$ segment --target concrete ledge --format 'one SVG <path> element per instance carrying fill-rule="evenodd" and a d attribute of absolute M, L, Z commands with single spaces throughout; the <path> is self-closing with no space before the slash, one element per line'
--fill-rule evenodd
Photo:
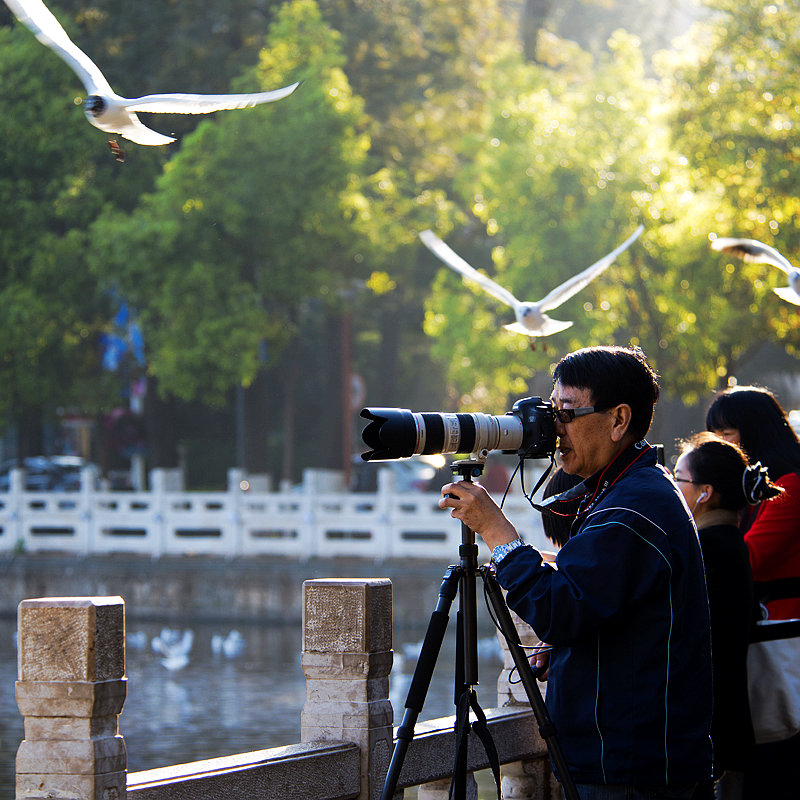
<path fill-rule="evenodd" d="M 354 798 L 360 793 L 360 750 L 355 744 L 345 743 L 315 745 L 311 743 L 292 745 L 128 774 L 127 793 L 129 800 L 226 800 L 234 797 L 257 797 L 261 800 L 326 800 Z"/>
<path fill-rule="evenodd" d="M 18 607 L 18 680 L 25 682 L 56 681 L 70 682 L 75 681 L 101 682 L 123 678 L 125 672 L 124 627 L 124 601 L 120 596 L 97 597 L 53 597 L 21 600 Z"/>
<path fill-rule="evenodd" d="M 359 747 L 350 743 L 322 744 L 300 744 L 129 774 L 127 788 L 129 800 L 228 800 L 235 797 L 257 797 L 261 800 L 345 800 L 359 795 Z M 417 724 L 398 782 L 399 789 L 450 777 L 453 765 L 453 716 Z M 535 716 L 529 707 L 486 710 L 486 716 L 502 763 L 547 759 L 547 747 L 539 735 Z M 488 761 L 479 740 L 473 736 L 470 743 L 468 769 L 474 771 L 488 768 Z"/>
<path fill-rule="evenodd" d="M 454 716 L 418 723 L 415 728 L 415 736 L 409 746 L 397 784 L 398 789 L 448 778 L 452 775 L 454 754 L 454 738 L 453 729 L 455 720 Z M 539 735 L 537 721 L 529 706 L 520 706 L 518 710 L 514 708 L 489 709 L 485 711 L 491 734 L 496 746 L 501 764 L 547 758 L 547 745 Z M 471 734 L 468 752 L 468 771 L 476 771 L 488 768 L 489 764 L 484 749 L 477 736 Z"/>

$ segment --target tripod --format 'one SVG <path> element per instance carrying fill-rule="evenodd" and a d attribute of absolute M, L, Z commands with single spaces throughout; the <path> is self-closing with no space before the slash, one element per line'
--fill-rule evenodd
<path fill-rule="evenodd" d="M 402 722 L 397 731 L 396 742 L 385 779 L 381 800 L 393 798 L 405 756 L 426 697 L 449 619 L 449 609 L 458 593 L 459 599 L 455 692 L 455 702 L 457 709 L 457 753 L 450 796 L 458 800 L 464 800 L 466 788 L 466 742 L 470 726 L 468 717 L 471 707 L 479 719 L 474 728 L 483 743 L 495 774 L 499 794 L 499 768 L 497 756 L 482 712 L 476 698 L 474 688 L 478 681 L 476 577 L 481 576 L 496 620 L 507 642 L 515 665 L 538 724 L 540 734 L 545 741 L 562 783 L 566 800 L 580 800 L 556 736 L 556 731 L 545 705 L 536 680 L 537 674 L 530 665 L 496 579 L 489 567 L 478 567 L 475 533 L 462 522 L 462 542 L 459 548 L 460 564 L 449 566 L 443 578 L 436 607 L 431 616 L 406 700 Z M 482 474 L 483 462 L 475 460 L 464 460 L 453 463 L 453 472 L 467 482 Z"/>

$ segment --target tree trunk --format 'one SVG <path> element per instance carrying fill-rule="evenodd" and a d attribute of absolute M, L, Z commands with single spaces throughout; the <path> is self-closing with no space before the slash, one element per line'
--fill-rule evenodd
<path fill-rule="evenodd" d="M 20 411 L 17 417 L 17 456 L 20 462 L 26 457 L 43 454 L 44 446 L 43 409 L 26 407 Z"/>
<path fill-rule="evenodd" d="M 263 368 L 248 388 L 243 391 L 243 468 L 249 474 L 270 474 L 274 466 L 270 462 L 268 446 L 270 410 L 273 407 L 270 374 Z"/>
<path fill-rule="evenodd" d="M 525 0 L 521 23 L 521 35 L 523 50 L 526 60 L 533 62 L 537 62 L 537 51 L 538 33 L 543 27 L 551 8 L 552 0 Z"/>
<path fill-rule="evenodd" d="M 175 415 L 175 399 L 171 396 L 165 399 L 159 395 L 157 380 L 152 377 L 148 377 L 145 404 L 145 422 L 150 468 L 175 469 L 179 467 L 179 457 Z"/>
<path fill-rule="evenodd" d="M 399 353 L 401 338 L 401 329 L 402 323 L 400 314 L 395 310 L 387 310 L 381 321 L 381 336 L 379 354 L 378 374 L 379 378 L 377 385 L 368 387 L 367 399 L 370 405 L 384 405 L 392 408 L 397 403 L 397 377 L 399 366 Z"/>
<path fill-rule="evenodd" d="M 296 429 L 296 416 L 297 398 L 296 389 L 298 380 L 300 361 L 298 350 L 295 341 L 286 349 L 289 356 L 285 366 L 281 371 L 283 388 L 283 409 L 282 418 L 283 424 L 282 459 L 282 480 L 292 482 L 296 480 L 295 469 L 296 459 L 295 454 L 297 442 Z"/>
<path fill-rule="evenodd" d="M 318 461 L 318 466 L 331 469 L 341 469 L 343 415 L 342 406 L 342 361 L 343 357 L 342 340 L 343 327 L 340 313 L 332 312 L 326 321 L 326 355 L 331 367 L 325 371 L 325 379 L 324 402 L 319 403 L 318 409 L 319 413 L 314 421 L 317 430 L 314 436 L 318 438 L 314 445 Z"/>

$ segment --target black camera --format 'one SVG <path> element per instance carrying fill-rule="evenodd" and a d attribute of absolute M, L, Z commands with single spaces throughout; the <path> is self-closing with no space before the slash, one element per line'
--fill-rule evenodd
<path fill-rule="evenodd" d="M 555 414 L 553 404 L 538 397 L 519 399 L 508 413 L 499 416 L 480 413 L 415 413 L 407 409 L 387 408 L 363 408 L 359 416 L 370 421 L 361 433 L 364 443 L 372 449 L 360 455 L 364 461 L 399 459 L 417 455 L 448 453 L 462 453 L 481 460 L 492 450 L 496 449 L 525 458 L 551 458 L 556 448 Z"/>

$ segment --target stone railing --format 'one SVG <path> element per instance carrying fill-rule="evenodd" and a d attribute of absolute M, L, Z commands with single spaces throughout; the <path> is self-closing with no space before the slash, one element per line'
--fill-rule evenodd
<path fill-rule="evenodd" d="M 446 559 L 459 550 L 460 526 L 438 507 L 438 493 L 397 492 L 391 471 L 380 470 L 377 493 L 338 492 L 315 471 L 308 471 L 301 486 L 273 492 L 230 476 L 228 492 L 185 492 L 163 469 L 151 472 L 151 490 L 144 493 L 98 490 L 93 468 L 84 469 L 80 491 L 68 492 L 23 491 L 23 472 L 12 469 L 9 492 L 0 492 L 0 552 L 58 552 L 88 555 L 127 553 L 151 556 L 205 555 L 231 557 L 282 556 L 297 558 L 365 557 L 378 562 L 399 557 L 406 559 Z M 541 518 L 518 491 L 508 497 L 503 508 L 525 540 L 541 549 L 552 549 L 543 532 Z M 531 487 L 542 469 L 529 467 Z M 482 559 L 488 560 L 489 552 L 480 541 Z"/>
<path fill-rule="evenodd" d="M 127 774 L 127 755 L 117 722 L 126 696 L 124 600 L 118 597 L 24 599 L 18 610 L 19 679 L 16 686 L 18 707 L 25 719 L 25 737 L 17 752 L 17 800 L 204 800 L 292 800 L 374 800 L 380 796 L 392 748 L 393 712 L 389 697 L 389 678 L 392 662 L 392 584 L 387 579 L 321 579 L 304 582 L 302 665 L 307 684 L 299 744 Z M 485 712 L 503 767 L 503 797 L 547 800 L 561 796 L 533 715 L 520 686 L 509 680 L 512 662 L 508 651 L 498 682 L 498 707 Z M 418 800 L 446 799 L 454 752 L 453 717 L 418 723 L 400 772 L 395 798 L 402 797 L 404 788 L 419 786 Z M 472 772 L 489 766 L 478 741 L 470 743 L 468 797 L 478 796 Z M 536 641 L 530 630 L 519 630 L 526 645 Z"/>

